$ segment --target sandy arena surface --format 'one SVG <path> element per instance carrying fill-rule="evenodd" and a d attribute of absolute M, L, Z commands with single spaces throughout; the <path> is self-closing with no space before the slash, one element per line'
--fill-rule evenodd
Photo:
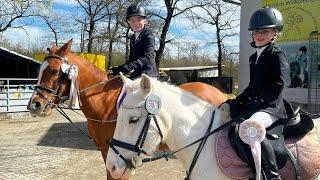
<path fill-rule="evenodd" d="M 75 179 L 79 180 L 86 179 L 95 179 L 93 180 L 107 179 L 105 168 L 101 154 L 95 147 L 93 143 L 59 114 L 56 112 L 49 117 L 44 118 L 36 117 L 16 120 L 0 120 L 0 180 L 23 180 L 50 179 L 67 180 Z M 161 160 L 151 163 L 140 168 L 135 176 L 130 179 L 137 180 L 180 180 L 184 178 L 185 173 L 180 163 L 175 159 L 170 159 L 168 162 Z M 72 112 L 67 112 L 78 125 L 87 131 L 87 124 L 84 118 Z"/>

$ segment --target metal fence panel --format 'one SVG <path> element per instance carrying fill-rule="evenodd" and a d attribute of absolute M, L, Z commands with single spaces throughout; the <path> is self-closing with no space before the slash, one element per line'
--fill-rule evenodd
<path fill-rule="evenodd" d="M 27 105 L 33 93 L 34 86 L 36 85 L 37 79 L 33 79 L 13 78 L 0 78 L 0 113 L 22 112 L 24 112 L 28 111 L 27 109 Z"/>
<path fill-rule="evenodd" d="M 319 113 L 320 111 L 320 33 L 317 31 L 310 33 L 309 40 L 310 55 L 309 64 L 310 64 L 308 68 L 309 72 L 309 77 L 308 100 L 308 111 L 312 113 Z"/>

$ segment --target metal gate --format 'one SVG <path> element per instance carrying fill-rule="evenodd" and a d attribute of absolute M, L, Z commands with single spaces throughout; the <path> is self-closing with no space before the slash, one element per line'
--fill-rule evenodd
<path fill-rule="evenodd" d="M 312 113 L 319 113 L 320 111 L 320 33 L 317 31 L 315 31 L 310 33 L 309 38 L 309 45 L 310 53 L 308 67 L 309 84 L 308 87 L 308 111 Z"/>
<path fill-rule="evenodd" d="M 28 111 L 27 109 L 27 105 L 33 93 L 34 86 L 36 85 L 37 81 L 37 79 L 32 79 L 12 78 L 0 78 L 0 114 L 5 113 L 20 112 L 24 112 Z"/>

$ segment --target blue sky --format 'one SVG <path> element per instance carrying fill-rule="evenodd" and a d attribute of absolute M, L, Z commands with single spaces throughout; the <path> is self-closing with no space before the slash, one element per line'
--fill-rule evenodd
<path fill-rule="evenodd" d="M 206 54 L 214 55 L 216 51 L 216 46 L 212 45 L 208 46 L 207 43 L 210 40 L 215 39 L 215 35 L 214 30 L 212 26 L 205 26 L 198 28 L 193 27 L 189 20 L 182 16 L 172 21 L 169 32 L 166 38 L 173 38 L 175 43 L 180 43 L 197 42 L 201 48 L 201 51 Z M 50 32 L 46 25 L 38 18 L 34 18 L 27 21 L 30 25 L 25 27 L 26 33 L 24 30 L 14 29 L 9 29 L 2 34 L 6 37 L 4 38 L 10 39 L 14 43 L 25 44 L 28 48 L 28 45 L 36 43 L 40 40 L 47 36 L 51 36 Z M 53 0 L 53 10 L 56 12 L 63 12 L 64 14 L 68 14 L 68 16 L 74 16 L 79 15 L 80 11 L 77 7 L 77 3 L 72 0 Z M 229 47 L 233 49 L 233 51 L 238 51 L 239 47 L 239 37 L 233 37 L 225 41 L 225 44 Z M 63 37 L 65 41 L 72 38 L 74 39 L 75 44 L 79 43 L 80 35 L 78 34 L 68 34 Z M 167 44 L 167 48 L 169 48 L 171 53 L 176 54 L 177 50 L 177 46 L 173 45 Z M 157 1 L 160 3 L 156 6 L 161 9 L 165 9 L 163 1 Z M 42 42 L 46 47 L 51 45 L 45 44 L 50 42 Z M 239 31 L 239 28 L 235 30 L 235 31 Z"/>

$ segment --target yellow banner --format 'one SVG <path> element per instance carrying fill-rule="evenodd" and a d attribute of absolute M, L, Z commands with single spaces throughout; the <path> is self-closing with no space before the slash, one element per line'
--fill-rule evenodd
<path fill-rule="evenodd" d="M 103 55 L 87 53 L 77 53 L 77 55 L 85 59 L 96 66 L 97 67 L 103 70 L 105 70 L 105 56 Z M 33 57 L 37 60 L 41 62 L 43 61 L 43 59 L 48 55 L 46 54 L 37 54 Z"/>
<path fill-rule="evenodd" d="M 262 0 L 262 6 L 267 6 L 276 8 L 283 14 L 284 22 L 284 26 L 283 35 L 278 38 L 277 42 L 285 42 L 304 41 L 308 41 L 309 35 L 312 31 L 319 30 L 320 20 L 320 0 Z"/>
<path fill-rule="evenodd" d="M 105 64 L 106 64 L 105 60 L 105 56 L 103 55 L 94 54 L 86 53 L 79 53 L 81 54 L 76 54 L 81 57 L 82 57 L 87 60 L 91 63 L 95 65 L 97 67 L 103 70 L 105 70 Z"/>

